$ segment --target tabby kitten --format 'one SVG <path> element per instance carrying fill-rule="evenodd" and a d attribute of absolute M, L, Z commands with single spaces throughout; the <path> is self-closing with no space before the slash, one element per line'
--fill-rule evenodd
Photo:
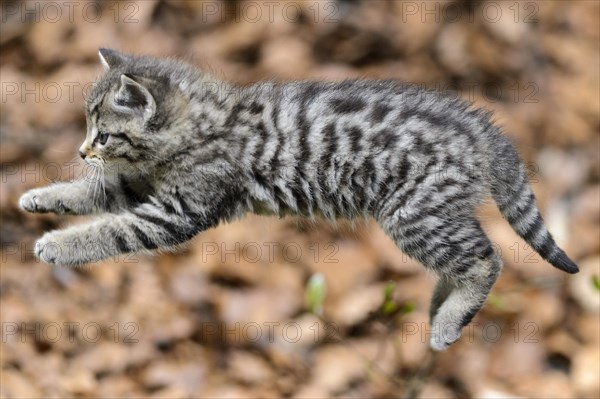
<path fill-rule="evenodd" d="M 440 351 L 459 338 L 462 327 L 467 325 L 483 304 L 503 265 L 473 212 L 490 192 L 513 229 L 547 261 L 567 273 L 577 273 L 578 267 L 559 249 L 542 221 L 523 164 L 509 140 L 490 121 L 489 114 L 435 92 L 390 81 L 372 81 L 264 83 L 244 88 L 231 86 L 182 62 L 121 54 L 113 50 L 101 49 L 99 54 L 106 73 L 98 79 L 86 101 L 87 136 L 79 151 L 82 158 L 102 172 L 96 181 L 81 180 L 32 190 L 23 195 L 19 205 L 26 211 L 77 214 L 108 213 L 89 224 L 46 233 L 35 245 L 35 255 L 48 264 L 77 265 L 102 260 L 119 254 L 172 247 L 191 239 L 198 233 L 248 213 L 319 215 L 330 219 L 373 216 L 400 249 L 440 275 L 431 305 L 432 347 Z"/>

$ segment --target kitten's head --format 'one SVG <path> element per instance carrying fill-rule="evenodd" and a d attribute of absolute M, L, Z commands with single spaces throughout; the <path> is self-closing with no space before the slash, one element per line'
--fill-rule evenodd
<path fill-rule="evenodd" d="M 125 162 L 131 164 L 154 163 L 167 160 L 180 143 L 171 133 L 177 126 L 177 115 L 183 115 L 182 109 L 187 103 L 178 83 L 172 83 L 175 75 L 181 79 L 190 73 L 189 68 L 183 64 L 171 61 L 123 54 L 112 50 L 100 49 L 99 56 L 106 73 L 95 82 L 86 100 L 87 135 L 79 150 L 81 156 L 88 162 L 99 162 L 106 164 Z"/>

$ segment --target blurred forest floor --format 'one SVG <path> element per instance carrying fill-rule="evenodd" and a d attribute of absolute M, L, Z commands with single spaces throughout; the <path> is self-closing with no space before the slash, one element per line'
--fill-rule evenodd
<path fill-rule="evenodd" d="M 485 2 L 315 1 L 278 2 L 152 1 L 133 2 L 3 1 L 0 34 L 0 79 L 2 86 L 0 125 L 1 306 L 2 324 L 0 397 L 48 397 L 398 397 L 407 392 L 429 357 L 427 311 L 434 280 L 417 264 L 403 255 L 375 224 L 369 221 L 332 227 L 324 223 L 253 216 L 200 234 L 179 253 L 151 257 L 133 256 L 75 269 L 51 268 L 34 260 L 30 253 L 34 239 L 47 230 L 81 220 L 20 213 L 16 201 L 26 189 L 69 178 L 82 171 L 70 163 L 84 137 L 83 94 L 101 70 L 97 57 L 99 46 L 155 55 L 183 57 L 233 82 L 244 84 L 266 79 L 299 79 L 390 78 L 450 91 L 493 111 L 530 166 L 532 183 L 547 223 L 562 247 L 580 265 L 581 274 L 566 277 L 527 248 L 490 203 L 481 210 L 482 223 L 505 260 L 505 268 L 486 305 L 459 342 L 443 353 L 426 373 L 420 397 L 600 397 L 600 298 L 598 277 L 600 264 L 600 122 L 599 85 L 600 3 L 596 1 Z M 308 278 L 319 271 L 324 277 L 327 290 L 321 318 L 308 312 L 303 302 Z"/>

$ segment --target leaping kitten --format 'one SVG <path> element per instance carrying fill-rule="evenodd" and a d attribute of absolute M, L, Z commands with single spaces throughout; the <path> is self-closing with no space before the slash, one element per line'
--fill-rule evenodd
<path fill-rule="evenodd" d="M 79 154 L 102 173 L 101 179 L 56 184 L 27 192 L 19 201 L 25 211 L 78 214 L 105 213 L 92 223 L 47 233 L 35 244 L 35 255 L 48 264 L 79 265 L 126 253 L 172 247 L 191 239 L 198 233 L 249 212 L 349 218 L 373 216 L 400 249 L 440 275 L 431 303 L 432 348 L 442 350 L 460 337 L 461 328 L 468 324 L 483 304 L 503 265 L 473 212 L 489 193 L 515 231 L 550 264 L 571 274 L 579 269 L 553 241 L 540 215 L 523 163 L 508 139 L 491 123 L 489 114 L 435 92 L 390 81 L 373 81 L 262 83 L 244 88 L 229 85 L 182 62 L 123 54 L 102 48 L 99 53 L 106 73 L 98 79 L 86 101 L 87 135 Z"/>

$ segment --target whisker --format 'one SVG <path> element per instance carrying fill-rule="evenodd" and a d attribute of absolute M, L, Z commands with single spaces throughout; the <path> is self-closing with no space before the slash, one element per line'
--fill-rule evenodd
<path fill-rule="evenodd" d="M 99 170 L 97 165 L 94 161 L 94 172 L 93 179 L 94 185 L 92 194 L 92 198 L 93 202 L 97 204 L 97 192 L 98 182 Z"/>
<path fill-rule="evenodd" d="M 92 168 L 92 172 L 89 178 L 90 178 L 90 183 L 89 181 L 90 187 L 90 195 L 92 199 L 93 200 L 94 200 L 94 196 L 95 180 L 96 169 L 94 168 Z"/>
<path fill-rule="evenodd" d="M 96 164 L 96 171 L 95 182 L 95 186 L 94 197 L 98 205 L 99 207 L 100 205 L 99 197 L 100 191 L 100 180 L 101 170 L 98 164 Z"/>
<path fill-rule="evenodd" d="M 102 171 L 101 180 L 101 185 L 103 193 L 103 209 L 106 210 L 107 208 L 107 198 L 106 191 L 105 172 L 105 167 L 104 160 L 102 160 L 101 165 L 101 173 Z"/>
<path fill-rule="evenodd" d="M 86 196 L 88 196 L 90 195 L 91 181 L 88 180 L 89 176 L 85 175 L 86 173 L 84 170 L 84 175 L 83 179 L 86 181 L 87 185 Z"/>

